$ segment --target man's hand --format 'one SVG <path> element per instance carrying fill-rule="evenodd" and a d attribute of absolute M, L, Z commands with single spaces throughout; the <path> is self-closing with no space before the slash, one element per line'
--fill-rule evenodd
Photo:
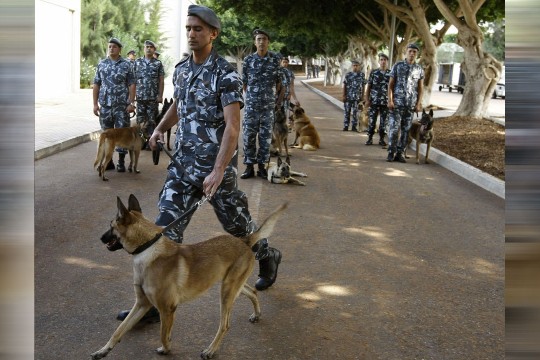
<path fill-rule="evenodd" d="M 164 143 L 164 133 L 155 129 L 152 135 L 149 140 L 149 144 L 151 149 L 154 150 L 159 150 L 159 148 L 157 142 L 158 141 L 162 143 Z"/>
<path fill-rule="evenodd" d="M 98 104 L 96 104 L 95 106 L 94 104 L 93 111 L 93 112 L 95 116 L 99 116 L 100 112 L 100 109 Z"/>
<path fill-rule="evenodd" d="M 224 176 L 224 171 L 216 170 L 216 168 L 214 168 L 212 172 L 204 179 L 203 184 L 203 190 L 205 194 L 209 199 L 214 195 L 222 181 Z"/>

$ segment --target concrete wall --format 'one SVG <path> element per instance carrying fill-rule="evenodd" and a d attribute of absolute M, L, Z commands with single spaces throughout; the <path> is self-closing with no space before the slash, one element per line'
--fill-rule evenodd
<path fill-rule="evenodd" d="M 36 99 L 52 98 L 68 94 L 77 91 L 80 85 L 80 31 L 81 7 L 80 0 L 35 0 L 35 91 Z"/>

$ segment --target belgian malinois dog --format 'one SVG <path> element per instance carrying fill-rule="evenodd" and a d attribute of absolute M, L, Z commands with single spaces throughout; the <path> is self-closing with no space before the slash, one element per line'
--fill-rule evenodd
<path fill-rule="evenodd" d="M 281 156 L 283 155 L 282 150 L 285 149 L 285 153 L 288 158 L 289 156 L 287 141 L 288 135 L 288 130 L 287 121 L 284 109 L 280 107 L 276 110 L 275 115 L 275 119 L 272 132 L 271 153 L 272 155 Z"/>
<path fill-rule="evenodd" d="M 431 109 L 428 114 L 423 109 L 422 116 L 419 122 L 413 121 L 412 125 L 409 131 L 407 145 L 404 152 L 406 158 L 409 158 L 406 153 L 407 153 L 407 149 L 411 143 L 413 139 L 416 140 L 416 164 L 419 164 L 420 146 L 421 143 L 425 143 L 427 147 L 425 157 L 425 163 L 429 164 L 428 158 L 431 145 L 434 138 L 433 125 L 434 122 L 433 117 L 433 110 Z"/>
<path fill-rule="evenodd" d="M 138 161 L 141 150 L 145 140 L 144 138 L 146 123 L 142 123 L 126 128 L 113 128 L 104 130 L 100 135 L 97 153 L 94 165 L 98 172 L 103 181 L 109 181 L 105 176 L 105 166 L 111 161 L 115 147 L 127 148 L 129 152 L 130 162 L 128 169 L 129 172 L 135 171 L 135 173 L 139 173 L 138 166 Z"/>
<path fill-rule="evenodd" d="M 259 320 L 261 313 L 256 290 L 246 283 L 253 270 L 255 258 L 251 248 L 257 241 L 270 235 L 280 215 L 288 205 L 284 204 L 271 214 L 257 231 L 243 238 L 238 238 L 231 235 L 221 235 L 203 242 L 187 245 L 179 244 L 162 235 L 163 229 L 144 217 L 137 198 L 132 193 L 128 201 L 128 208 L 117 198 L 118 212 L 109 229 L 100 239 L 111 252 L 122 249 L 133 255 L 134 287 L 136 298 L 135 305 L 104 347 L 91 355 L 93 359 L 100 359 L 106 356 L 121 339 L 147 312 L 153 306 L 158 309 L 161 320 L 161 347 L 156 350 L 160 354 L 168 354 L 171 349 L 171 334 L 174 318 L 174 312 L 179 304 L 193 299 L 203 294 L 217 282 L 221 280 L 221 314 L 219 328 L 213 341 L 201 354 L 202 359 L 209 359 L 213 357 L 230 325 L 230 315 L 233 304 L 238 295 L 242 293 L 250 299 L 255 311 L 248 320 L 253 323 Z"/>
<path fill-rule="evenodd" d="M 267 174 L 268 172 L 267 178 L 269 182 L 277 184 L 293 184 L 305 186 L 305 183 L 293 177 L 293 176 L 306 177 L 308 176 L 304 173 L 298 172 L 291 170 L 290 158 L 287 156 L 286 161 L 282 161 L 280 156 L 279 158 L 278 156 L 277 163 L 271 162 L 268 165 Z"/>

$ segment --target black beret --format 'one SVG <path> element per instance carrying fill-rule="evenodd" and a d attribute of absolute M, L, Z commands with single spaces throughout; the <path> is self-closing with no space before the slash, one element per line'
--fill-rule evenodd
<path fill-rule="evenodd" d="M 209 25 L 219 30 L 221 29 L 220 21 L 214 11 L 209 8 L 203 6 L 197 5 L 190 5 L 188 8 L 188 16 L 196 16 Z"/>
<path fill-rule="evenodd" d="M 420 50 L 418 46 L 414 43 L 410 43 L 409 45 L 408 43 L 407 49 L 411 49 L 409 48 L 416 49 L 418 51 Z"/>
<path fill-rule="evenodd" d="M 253 37 L 255 38 L 256 36 L 261 34 L 266 36 L 268 39 L 269 41 L 270 39 L 270 35 L 265 31 L 261 29 L 255 29 L 253 32 Z"/>
<path fill-rule="evenodd" d="M 126 54 L 128 55 L 132 54 L 136 55 L 136 51 L 135 50 L 131 50 Z"/>
<path fill-rule="evenodd" d="M 360 62 L 356 60 L 352 60 L 351 62 L 354 66 L 354 64 L 359 65 L 360 65 Z"/>
<path fill-rule="evenodd" d="M 153 46 L 152 47 L 156 48 L 155 43 L 149 40 L 146 40 L 144 43 L 145 47 L 147 45 Z"/>
<path fill-rule="evenodd" d="M 108 43 L 113 43 L 119 46 L 119 47 L 123 47 L 122 43 L 116 38 L 115 39 L 114 37 L 109 39 Z"/>

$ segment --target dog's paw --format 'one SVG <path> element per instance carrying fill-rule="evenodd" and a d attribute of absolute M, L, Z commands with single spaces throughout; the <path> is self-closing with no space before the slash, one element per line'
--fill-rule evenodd
<path fill-rule="evenodd" d="M 170 353 L 170 349 L 166 349 L 162 346 L 157 349 L 156 348 L 156 352 L 160 355 L 166 355 Z"/>
<path fill-rule="evenodd" d="M 201 352 L 200 357 L 203 359 L 212 359 L 214 357 L 214 353 L 210 350 L 208 349 L 206 349 Z"/>
<path fill-rule="evenodd" d="M 96 352 L 91 354 L 91 359 L 94 360 L 101 359 L 105 357 L 106 357 L 110 350 L 111 349 L 102 349 Z"/>
<path fill-rule="evenodd" d="M 249 317 L 249 321 L 252 323 L 255 323 L 259 322 L 260 317 L 258 316 L 259 315 L 253 314 Z"/>
<path fill-rule="evenodd" d="M 141 171 L 137 169 L 136 168 L 135 173 L 139 174 L 140 172 Z"/>

